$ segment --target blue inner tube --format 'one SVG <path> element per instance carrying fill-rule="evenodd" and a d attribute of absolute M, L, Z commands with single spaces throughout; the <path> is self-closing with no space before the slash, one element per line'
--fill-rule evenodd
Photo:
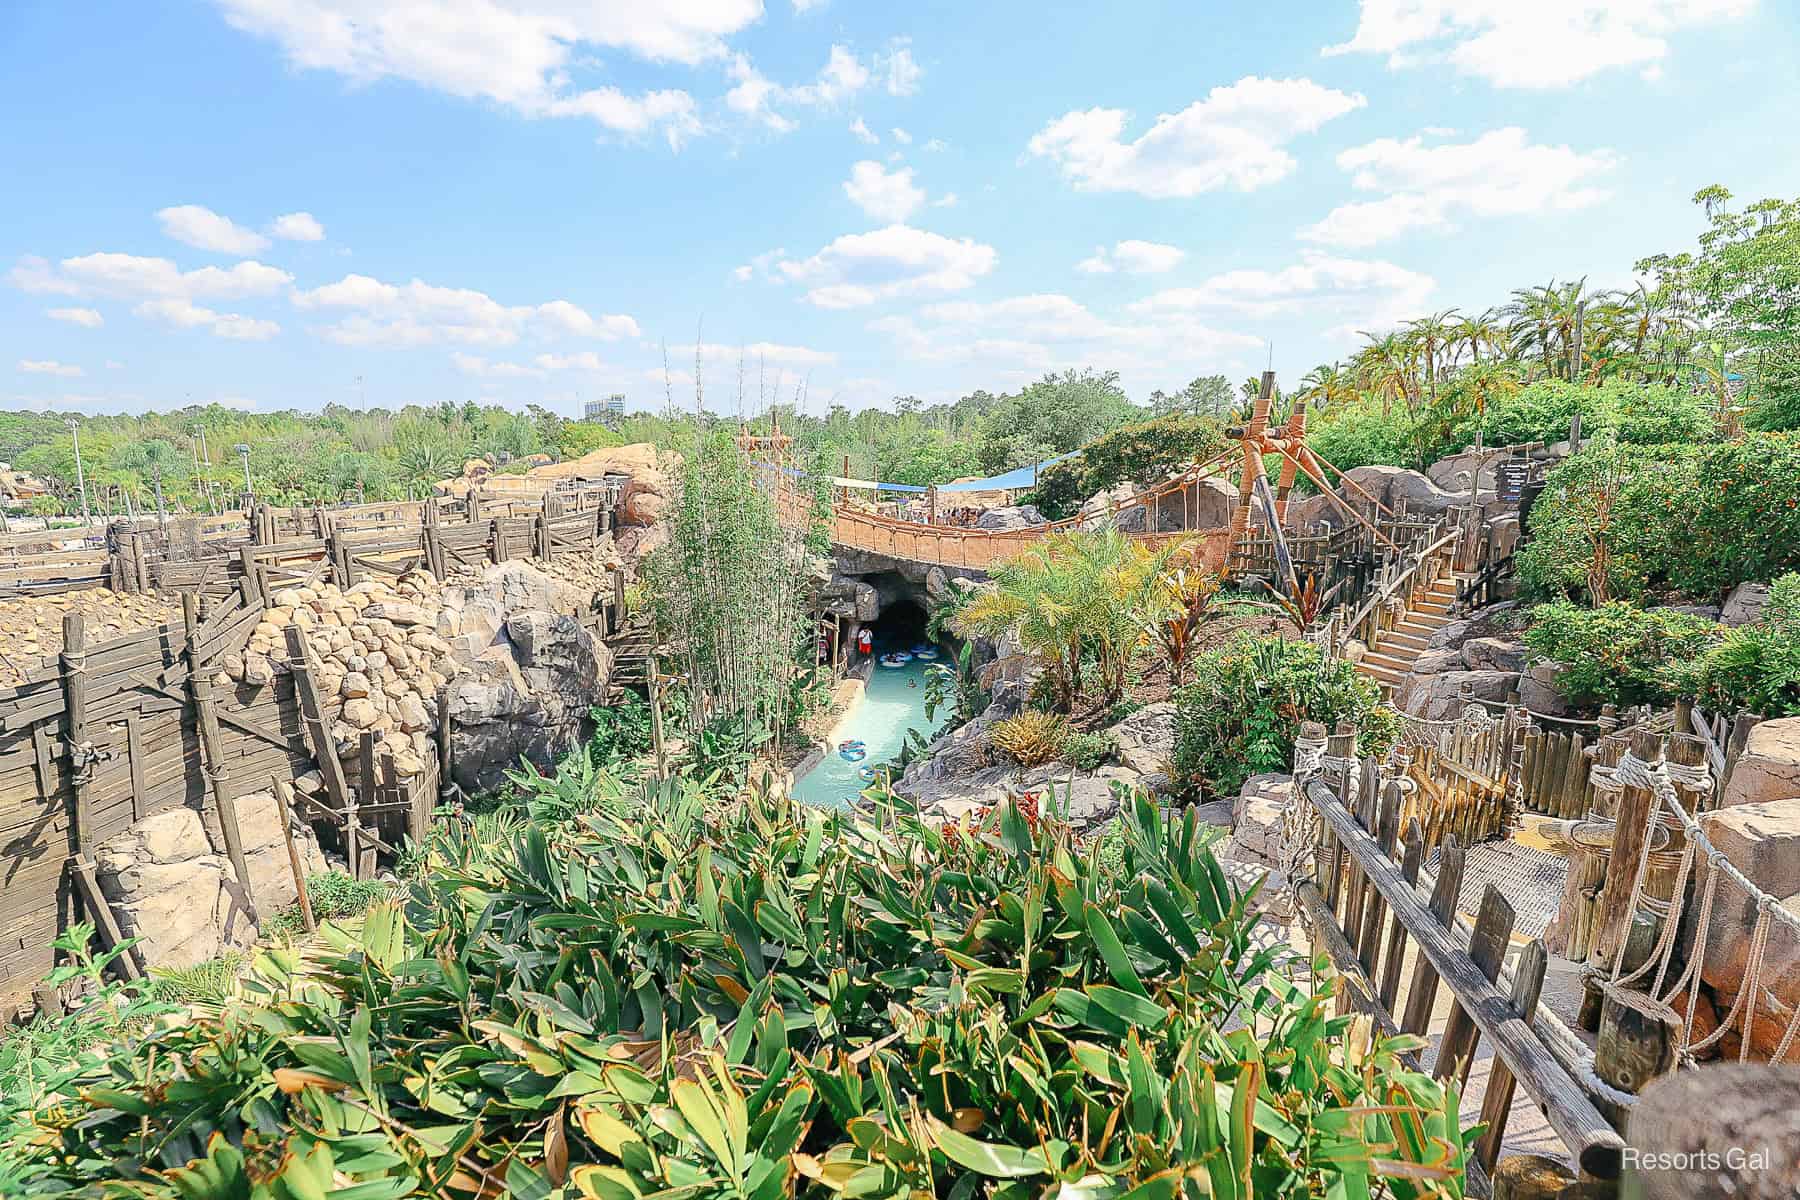
<path fill-rule="evenodd" d="M 935 660 L 940 656 L 937 649 L 928 645 L 921 645 L 913 648 L 911 652 L 913 657 L 925 661 Z"/>
<path fill-rule="evenodd" d="M 838 754 L 847 761 L 856 762 L 866 757 L 867 752 L 865 744 L 861 740 L 851 739 L 838 744 Z"/>
<path fill-rule="evenodd" d="M 876 778 L 877 774 L 875 768 L 868 766 L 864 766 L 858 770 L 859 778 L 866 782 L 873 782 Z"/>
<path fill-rule="evenodd" d="M 911 656 L 904 652 L 895 651 L 882 655 L 880 661 L 882 666 L 890 668 L 898 668 L 903 666 L 910 660 Z"/>

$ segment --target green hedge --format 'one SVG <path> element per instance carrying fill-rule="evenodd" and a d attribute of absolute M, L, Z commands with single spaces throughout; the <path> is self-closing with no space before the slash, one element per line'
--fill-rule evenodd
<path fill-rule="evenodd" d="M 1720 626 L 1702 616 L 1641 608 L 1618 601 L 1587 609 L 1564 600 L 1534 607 L 1524 641 L 1534 655 L 1561 663 L 1564 669 L 1558 677 L 1559 688 L 1575 703 L 1589 705 L 1608 703 L 1624 706 L 1646 703 L 1661 704 L 1673 700 L 1680 691 L 1676 670 L 1720 639 Z"/>

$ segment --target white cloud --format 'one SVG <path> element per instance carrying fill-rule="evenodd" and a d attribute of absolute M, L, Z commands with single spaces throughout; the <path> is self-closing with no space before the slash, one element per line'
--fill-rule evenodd
<path fill-rule="evenodd" d="M 914 184 L 914 171 L 908 167 L 890 171 L 879 162 L 864 160 L 854 164 L 850 178 L 842 185 L 846 195 L 871 218 L 888 223 L 903 223 L 926 202 L 925 192 Z"/>
<path fill-rule="evenodd" d="M 83 369 L 76 365 L 66 364 L 51 360 L 20 360 L 17 367 L 21 372 L 70 378 L 84 375 Z"/>
<path fill-rule="evenodd" d="M 216 0 L 232 26 L 278 43 L 294 66 L 335 72 L 359 83 L 394 77 L 461 98 L 488 100 L 526 117 L 586 117 L 612 132 L 633 137 L 656 128 L 675 146 L 699 130 L 692 99 L 684 92 L 654 92 L 633 98 L 611 87 L 579 92 L 571 82 L 570 69 L 588 66 L 595 50 L 617 50 L 648 61 L 696 65 L 726 54 L 725 38 L 755 21 L 762 13 L 761 0 L 643 0 L 630 4 L 585 4 L 549 0 Z"/>
<path fill-rule="evenodd" d="M 1129 115 L 1122 109 L 1097 108 L 1070 112 L 1047 125 L 1028 142 L 1028 153 L 1054 161 L 1077 189 L 1106 192 L 1130 192 L 1152 198 L 1186 198 L 1228 186 L 1247 192 L 1277 181 L 1292 172 L 1296 162 L 1283 148 L 1288 142 L 1366 104 L 1363 96 L 1327 88 L 1306 79 L 1275 80 L 1251 76 L 1212 91 L 1177 114 L 1159 114 L 1152 128 L 1131 142 L 1123 140 Z"/>
<path fill-rule="evenodd" d="M 612 340 L 639 335 L 638 325 L 631 317 L 620 314 L 594 316 L 564 299 L 536 305 L 507 306 L 476 290 L 436 286 L 417 279 L 400 286 L 366 276 L 352 273 L 335 283 L 294 294 L 295 305 L 306 310 L 347 310 L 348 315 L 321 331 L 326 338 L 344 345 L 409 346 L 445 341 L 476 345 L 511 345 L 527 332 L 549 337 L 568 335 Z"/>
<path fill-rule="evenodd" d="M 253 260 L 245 260 L 225 269 L 211 266 L 184 272 L 169 259 L 104 252 L 63 259 L 54 267 L 41 257 L 25 256 L 8 276 L 13 285 L 29 292 L 70 295 L 108 295 L 130 298 L 224 299 L 271 295 L 291 284 L 294 278 L 287 272 Z"/>
<path fill-rule="evenodd" d="M 1096 248 L 1094 255 L 1077 263 L 1077 270 L 1091 274 L 1105 274 L 1118 270 L 1133 274 L 1154 274 L 1168 272 L 1186 257 L 1185 252 L 1176 246 L 1133 239 L 1117 242 L 1109 252 L 1104 246 Z"/>
<path fill-rule="evenodd" d="M 992 270 L 998 257 L 994 248 L 967 238 L 955 239 L 896 223 L 877 231 L 841 236 L 805 260 L 782 259 L 777 265 L 783 277 L 806 287 L 806 300 L 819 307 L 839 309 L 865 306 L 887 298 L 966 289 Z"/>
<path fill-rule="evenodd" d="M 923 71 L 912 55 L 909 42 L 903 39 L 897 42 L 884 61 L 885 87 L 890 94 L 898 96 L 912 95 L 917 91 Z"/>
<path fill-rule="evenodd" d="M 675 361 L 692 362 L 697 354 L 702 362 L 714 361 L 736 363 L 741 359 L 750 368 L 760 362 L 788 366 L 814 366 L 827 365 L 837 361 L 834 353 L 802 346 L 762 341 L 737 345 L 718 343 L 683 344 L 668 347 L 669 353 Z M 659 379 L 661 374 L 659 369 L 656 374 Z"/>
<path fill-rule="evenodd" d="M 903 128 L 897 127 L 893 127 L 890 132 L 895 141 L 903 145 L 911 145 L 914 139 L 911 134 Z"/>
<path fill-rule="evenodd" d="M 1451 230 L 1459 217 L 1492 217 L 1584 208 L 1605 200 L 1609 193 L 1587 182 L 1613 168 L 1618 159 L 1608 150 L 1580 153 L 1567 146 L 1532 145 L 1523 129 L 1510 127 L 1491 131 L 1468 143 L 1428 145 L 1423 138 L 1383 139 L 1341 152 L 1336 159 L 1358 192 L 1387 193 L 1382 198 L 1342 205 L 1299 233 L 1302 239 L 1340 247 L 1367 247 L 1397 236 L 1411 229 Z"/>
<path fill-rule="evenodd" d="M 47 310 L 47 315 L 53 319 L 90 328 L 99 328 L 105 323 L 101 313 L 94 309 L 82 307 L 61 307 Z"/>
<path fill-rule="evenodd" d="M 751 261 L 734 269 L 732 275 L 736 282 L 748 282 L 755 278 L 771 279 L 775 277 L 772 271 L 773 264 L 786 255 L 785 249 L 775 249 L 755 256 Z"/>
<path fill-rule="evenodd" d="M 796 13 L 804 13 L 823 6 L 828 0 L 793 0 L 793 8 Z"/>
<path fill-rule="evenodd" d="M 452 365 L 461 373 L 482 377 L 497 378 L 517 377 L 528 378 L 543 378 L 554 372 L 571 371 L 602 371 L 606 366 L 597 354 L 590 351 L 563 355 L 544 353 L 537 355 L 528 363 L 492 360 L 458 351 L 451 354 Z"/>
<path fill-rule="evenodd" d="M 199 249 L 230 255 L 248 255 L 267 248 L 270 244 L 269 239 L 253 231 L 237 225 L 229 219 L 202 206 L 182 205 L 162 209 L 155 214 L 166 236 Z"/>
<path fill-rule="evenodd" d="M 923 149 L 928 152 L 939 152 L 948 149 L 948 143 L 942 139 L 937 137 L 933 137 L 924 144 Z"/>
<path fill-rule="evenodd" d="M 1359 24 L 1351 41 L 1325 48 L 1323 54 L 1368 53 L 1385 55 L 1391 68 L 1446 61 L 1460 73 L 1510 88 L 1562 88 L 1608 70 L 1636 66 L 1653 76 L 1670 51 L 1668 36 L 1681 30 L 1743 18 L 1755 9 L 1757 0 L 1362 0 Z"/>
<path fill-rule="evenodd" d="M 869 323 L 871 330 L 889 335 L 909 361 L 979 366 L 986 377 L 1000 377 L 1009 382 L 1033 378 L 1045 372 L 1100 364 L 1131 369 L 1159 379 L 1202 364 L 1223 365 L 1261 346 L 1258 338 L 1213 327 L 1188 313 L 1177 311 L 1115 321 L 1096 313 L 1067 295 L 1050 293 L 1015 296 L 990 302 L 948 301 L 926 305 L 913 315 L 884 317 Z"/>
<path fill-rule="evenodd" d="M 879 143 L 879 136 L 872 132 L 863 120 L 860 116 L 853 121 L 849 130 L 862 142 L 873 145 Z"/>
<path fill-rule="evenodd" d="M 1357 329 L 1385 327 L 1421 311 L 1437 283 L 1432 277 L 1382 260 L 1349 259 L 1314 251 L 1305 253 L 1300 262 L 1278 270 L 1242 269 L 1216 274 L 1195 287 L 1167 289 L 1130 305 L 1130 311 L 1144 317 L 1212 311 L 1229 312 L 1260 319 L 1291 314 L 1336 323 L 1327 332 L 1333 336 Z"/>
<path fill-rule="evenodd" d="M 813 83 L 793 86 L 779 84 L 762 75 L 744 54 L 735 54 L 727 71 L 736 82 L 725 96 L 727 107 L 738 114 L 760 122 L 778 132 L 789 132 L 797 124 L 780 110 L 784 108 L 833 108 L 856 96 L 869 86 L 873 78 L 871 68 L 844 46 L 834 44 L 829 51 L 827 61 Z M 865 139 L 875 138 L 860 117 L 851 125 L 852 132 Z"/>
<path fill-rule="evenodd" d="M 229 340 L 264 341 L 274 337 L 281 331 L 276 322 L 235 313 L 221 313 L 180 298 L 165 298 L 145 301 L 133 309 L 134 315 L 183 328 L 207 328 L 215 336 Z"/>
<path fill-rule="evenodd" d="M 956 207 L 959 202 L 959 198 L 956 193 L 950 191 L 931 203 L 933 207 L 946 208 Z"/>
<path fill-rule="evenodd" d="M 303 211 L 278 216 L 270 225 L 269 231 L 272 236 L 283 240 L 305 242 L 318 242 L 325 238 L 324 226 L 311 214 Z"/>

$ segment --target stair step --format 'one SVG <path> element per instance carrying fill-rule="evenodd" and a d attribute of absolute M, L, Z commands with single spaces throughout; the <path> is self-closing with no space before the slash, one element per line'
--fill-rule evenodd
<path fill-rule="evenodd" d="M 1396 629 L 1385 633 L 1381 639 L 1380 644 L 1384 652 L 1390 647 L 1417 652 L 1422 652 L 1428 649 L 1428 637 L 1400 632 Z"/>
<path fill-rule="evenodd" d="M 1364 676 L 1389 687 L 1396 685 L 1406 676 L 1402 673 L 1392 672 L 1378 667 L 1361 666 L 1361 672 Z"/>
<path fill-rule="evenodd" d="M 1360 661 L 1363 665 L 1402 675 L 1411 673 L 1412 660 L 1399 658 L 1376 652 L 1370 652 Z"/>

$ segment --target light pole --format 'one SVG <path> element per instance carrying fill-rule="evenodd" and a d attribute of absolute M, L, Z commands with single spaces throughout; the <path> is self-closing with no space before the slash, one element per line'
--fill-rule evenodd
<path fill-rule="evenodd" d="M 85 482 L 85 477 L 79 444 L 78 421 L 76 417 L 68 417 L 66 423 L 71 432 L 74 456 L 77 473 L 84 530 L 91 522 L 89 505 Z"/>
<path fill-rule="evenodd" d="M 239 454 L 242 463 L 244 476 L 244 488 L 246 497 L 251 496 L 253 489 L 249 464 L 249 455 L 250 447 L 245 443 L 239 443 L 234 446 L 234 450 Z"/>
<path fill-rule="evenodd" d="M 159 528 L 166 528 L 166 511 L 162 485 L 160 464 L 152 467 L 153 475 L 153 484 L 156 503 Z"/>

